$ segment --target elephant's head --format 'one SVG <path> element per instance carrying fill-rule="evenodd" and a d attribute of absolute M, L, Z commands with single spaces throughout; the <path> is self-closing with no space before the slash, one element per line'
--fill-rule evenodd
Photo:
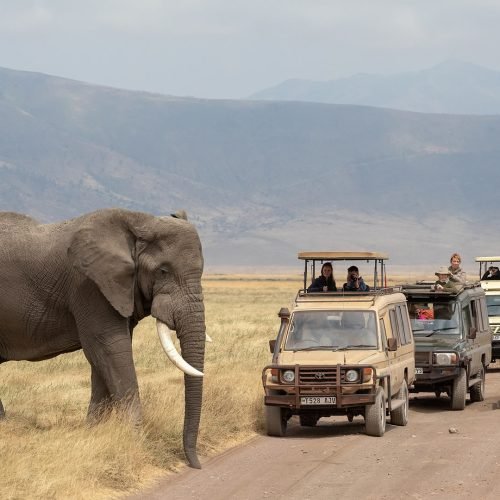
<path fill-rule="evenodd" d="M 158 331 L 162 344 L 170 359 L 185 372 L 185 399 L 184 450 L 191 466 L 200 468 L 196 452 L 196 445 L 202 401 L 202 383 L 205 343 L 205 321 L 201 282 L 203 259 L 200 241 L 196 230 L 187 220 L 184 212 L 166 217 L 157 217 L 142 213 L 113 209 L 96 212 L 86 217 L 83 224 L 73 236 L 68 253 L 76 267 L 98 285 L 103 295 L 120 314 L 134 322 L 149 314 L 156 318 Z M 175 331 L 180 341 L 181 355 L 176 352 L 170 337 L 170 331 Z"/>

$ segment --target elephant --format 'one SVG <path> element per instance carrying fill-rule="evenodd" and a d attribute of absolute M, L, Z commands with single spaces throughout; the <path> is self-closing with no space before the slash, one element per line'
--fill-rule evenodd
<path fill-rule="evenodd" d="M 98 210 L 60 223 L 41 224 L 29 216 L 11 212 L 0 212 L 0 364 L 12 360 L 40 361 L 81 349 L 91 366 L 91 395 L 86 418 L 92 423 L 98 423 L 114 408 L 125 411 L 135 425 L 140 425 L 142 417 L 137 378 L 132 356 L 132 336 L 134 328 L 141 319 L 149 315 L 154 316 L 162 345 L 168 357 L 184 372 L 185 408 L 183 435 L 184 451 L 189 465 L 194 468 L 201 468 L 196 449 L 201 412 L 206 331 L 201 279 L 204 265 L 201 243 L 195 227 L 188 221 L 184 211 L 162 217 L 118 208 Z M 176 334 L 179 339 L 181 354 L 175 349 L 172 338 Z M 0 400 L 0 416 L 5 417 L 5 411 Z"/>

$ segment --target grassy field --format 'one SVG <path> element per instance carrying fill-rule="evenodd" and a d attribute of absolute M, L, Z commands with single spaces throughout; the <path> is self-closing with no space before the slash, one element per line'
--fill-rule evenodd
<path fill-rule="evenodd" d="M 2 499 L 117 498 L 152 483 L 157 478 L 185 466 L 182 444 L 183 404 L 183 374 L 168 361 L 161 348 L 152 317 L 139 324 L 134 335 L 134 353 L 144 413 L 144 426 L 140 431 L 134 430 L 115 416 L 105 423 L 91 428 L 86 427 L 85 418 L 90 392 L 90 369 L 81 351 L 38 363 L 12 362 L 0 365 L 0 396 L 6 408 L 7 419 L 0 421 L 0 468 L 1 472 L 0 495 Z M 200 457 L 209 457 L 263 432 L 263 391 L 260 378 L 262 369 L 270 360 L 268 340 L 276 337 L 279 326 L 278 310 L 283 306 L 290 306 L 298 289 L 302 286 L 301 275 L 293 276 L 213 275 L 204 278 L 207 331 L 214 341 L 207 344 L 202 418 L 198 446 Z M 394 277 L 388 284 L 402 281 L 401 277 Z"/>
<path fill-rule="evenodd" d="M 185 464 L 182 448 L 183 404 L 183 376 L 166 358 L 161 349 L 152 318 L 146 318 L 138 327 L 134 336 L 134 353 L 145 420 L 142 430 L 135 431 L 115 416 L 105 423 L 92 428 L 86 427 L 85 418 L 90 392 L 90 369 L 81 351 L 38 363 L 11 362 L 0 365 L 0 394 L 8 417 L 0 423 L 0 495 L 2 499 L 117 498 L 146 485 L 169 471 L 174 471 Z M 301 277 L 266 276 L 262 278 L 241 276 L 209 276 L 204 281 L 207 329 L 214 342 L 207 345 L 204 390 L 204 403 L 198 449 L 201 457 L 212 456 L 263 431 L 262 387 L 260 377 L 262 368 L 270 359 L 268 340 L 275 337 L 279 326 L 277 314 L 281 306 L 289 306 L 301 284 Z"/>

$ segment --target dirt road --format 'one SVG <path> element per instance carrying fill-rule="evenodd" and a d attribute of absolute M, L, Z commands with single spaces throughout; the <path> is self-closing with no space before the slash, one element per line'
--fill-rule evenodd
<path fill-rule="evenodd" d="M 486 400 L 479 403 L 467 404 L 465 411 L 448 411 L 448 398 L 436 399 L 434 395 L 421 394 L 412 396 L 408 426 L 404 427 L 387 426 L 386 434 L 381 439 L 364 435 L 363 420 L 360 416 L 350 423 L 344 418 L 321 419 L 316 429 L 304 428 L 292 417 L 286 438 L 257 437 L 249 443 L 205 462 L 201 471 L 189 469 L 165 480 L 154 489 L 133 498 L 138 499 L 206 500 L 286 499 L 321 499 L 342 498 L 393 499 L 404 498 L 421 499 L 436 498 L 443 499 L 468 498 L 492 499 L 500 498 L 500 370 L 488 371 L 486 382 Z"/>

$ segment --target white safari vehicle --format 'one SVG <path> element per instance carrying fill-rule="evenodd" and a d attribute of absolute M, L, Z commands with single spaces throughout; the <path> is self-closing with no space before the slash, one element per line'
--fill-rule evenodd
<path fill-rule="evenodd" d="M 475 261 L 479 263 L 479 277 L 481 285 L 485 292 L 486 298 L 488 317 L 489 324 L 492 330 L 492 363 L 496 360 L 500 360 L 500 279 L 491 279 L 487 277 L 489 267 L 500 267 L 500 256 L 486 256 L 484 257 L 476 257 Z"/>
<path fill-rule="evenodd" d="M 345 415 L 351 422 L 355 416 L 363 416 L 367 435 L 382 436 L 385 432 L 387 415 L 393 425 L 406 425 L 408 417 L 409 386 L 413 383 L 415 374 L 414 345 L 405 296 L 398 290 L 381 286 L 384 282 L 386 254 L 368 252 L 301 252 L 297 257 L 304 262 L 304 288 L 299 290 L 291 309 L 282 308 L 279 313 L 281 324 L 277 338 L 270 341 L 272 363 L 264 368 L 262 377 L 264 389 L 267 433 L 272 436 L 284 436 L 290 416 L 297 415 L 302 426 L 314 426 L 322 416 Z M 342 283 L 347 267 L 353 260 L 360 266 L 370 264 L 374 269 L 369 291 L 342 292 Z M 338 291 L 307 292 L 307 288 L 324 262 L 331 262 L 338 281 Z"/>

